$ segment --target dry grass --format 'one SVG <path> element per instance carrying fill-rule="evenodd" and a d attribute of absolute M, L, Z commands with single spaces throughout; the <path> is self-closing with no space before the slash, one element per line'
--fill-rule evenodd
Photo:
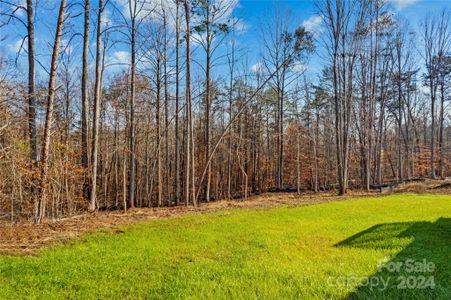
<path fill-rule="evenodd" d="M 93 214 L 88 213 L 55 221 L 50 220 L 38 225 L 25 222 L 21 222 L 12 224 L 6 221 L 0 221 L 0 254 L 17 255 L 35 254 L 40 248 L 55 242 L 64 242 L 78 237 L 85 233 L 101 229 L 115 232 L 115 226 L 120 225 L 134 223 L 142 220 L 166 218 L 193 213 L 207 213 L 221 210 L 251 208 L 269 208 L 283 205 L 288 206 L 296 206 L 316 204 L 325 202 L 345 200 L 350 198 L 371 196 L 372 197 L 382 195 L 376 192 L 351 191 L 345 196 L 337 196 L 334 191 L 314 194 L 310 192 L 304 193 L 300 195 L 292 193 L 269 193 L 251 197 L 245 200 L 223 200 L 207 203 L 203 203 L 197 207 L 189 206 L 184 206 L 160 208 L 149 208 L 131 209 L 125 213 L 121 211 L 100 212 Z M 445 182 L 436 180 L 429 180 L 424 182 L 413 182 L 399 185 L 394 191 L 397 192 L 451 194 L 451 189 L 442 188 L 436 189 Z"/>
<path fill-rule="evenodd" d="M 437 179 L 436 180 L 430 179 L 426 179 L 423 181 L 417 181 L 402 183 L 396 187 L 395 192 L 400 193 L 407 193 L 405 192 L 422 194 L 424 193 L 437 194 L 451 194 L 451 182 L 447 180 L 443 180 Z"/>

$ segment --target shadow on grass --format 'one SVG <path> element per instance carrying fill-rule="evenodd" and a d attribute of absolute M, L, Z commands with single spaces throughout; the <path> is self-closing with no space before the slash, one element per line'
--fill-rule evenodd
<path fill-rule="evenodd" d="M 344 280 L 345 284 L 358 281 L 359 285 L 347 297 L 347 299 L 451 299 L 451 291 L 450 287 L 451 279 L 451 218 L 441 218 L 434 222 L 414 222 L 379 224 L 346 239 L 336 245 L 338 247 L 350 247 L 364 249 L 403 249 L 389 260 L 380 263 L 376 272 L 367 278 L 349 278 Z"/>

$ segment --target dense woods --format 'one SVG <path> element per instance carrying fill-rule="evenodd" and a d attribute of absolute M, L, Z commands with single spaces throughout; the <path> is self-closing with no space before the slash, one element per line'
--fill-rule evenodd
<path fill-rule="evenodd" d="M 243 20 L 236 15 L 238 0 L 67 0 L 51 2 L 0 0 L 0 42 L 4 44 L 12 27 L 22 33 L 15 54 L 0 51 L 0 218 L 12 220 L 29 219 L 39 223 L 45 218 L 55 219 L 85 211 L 180 205 L 192 205 L 224 198 L 244 198 L 267 191 L 284 190 L 296 191 L 334 189 L 342 195 L 350 188 L 370 189 L 388 183 L 423 177 L 451 177 L 451 60 L 450 9 L 443 9 L 440 15 L 426 16 L 420 24 L 410 24 L 384 0 L 347 1 L 341 0 L 319 0 L 316 4 L 322 31 L 315 31 L 279 5 L 267 12 L 259 27 L 245 28 Z M 238 39 L 242 30 L 252 30 L 260 42 L 256 45 L 247 45 Z M 37 46 L 35 32 L 45 27 L 53 34 Z M 308 70 L 311 61 L 320 61 L 321 68 L 316 71 Z"/>

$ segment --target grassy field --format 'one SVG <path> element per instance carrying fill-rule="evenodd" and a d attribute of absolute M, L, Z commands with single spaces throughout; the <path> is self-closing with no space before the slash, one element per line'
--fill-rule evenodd
<path fill-rule="evenodd" d="M 92 299 L 151 298 L 230 299 L 280 299 L 284 298 L 329 299 L 357 298 L 451 299 L 451 255 L 451 196 L 429 195 L 394 195 L 381 198 L 365 198 L 301 207 L 283 207 L 268 209 L 249 209 L 225 211 L 203 215 L 195 214 L 119 227 L 115 232 L 99 232 L 68 244 L 44 249 L 39 255 L 18 257 L 0 256 L 0 299 L 65 299 L 69 298 Z"/>

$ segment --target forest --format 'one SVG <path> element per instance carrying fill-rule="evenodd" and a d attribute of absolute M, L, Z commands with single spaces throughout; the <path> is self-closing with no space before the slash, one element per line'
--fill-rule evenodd
<path fill-rule="evenodd" d="M 57 0 L 0 0 L 0 299 L 451 299 L 451 242 L 451 7 L 447 1 L 421 0 Z"/>
<path fill-rule="evenodd" d="M 392 1 L 374 0 L 353 1 L 321 0 L 314 3 L 315 16 L 302 22 L 279 2 L 264 12 L 257 25 L 248 26 L 237 12 L 240 6 L 238 0 L 91 0 L 32 1 L 0 0 L 0 41 L 0 218 L 13 221 L 24 219 L 38 223 L 45 219 L 58 219 L 87 211 L 124 210 L 131 208 L 194 205 L 221 199 L 241 199 L 267 192 L 284 191 L 296 192 L 334 190 L 342 196 L 352 189 L 370 190 L 390 183 L 423 178 L 445 178 L 451 175 L 451 125 L 449 101 L 451 96 L 450 11 L 445 5 L 439 12 L 426 14 L 414 25 L 394 8 Z M 251 31 L 255 39 L 247 43 L 240 38 L 244 31 Z"/>

